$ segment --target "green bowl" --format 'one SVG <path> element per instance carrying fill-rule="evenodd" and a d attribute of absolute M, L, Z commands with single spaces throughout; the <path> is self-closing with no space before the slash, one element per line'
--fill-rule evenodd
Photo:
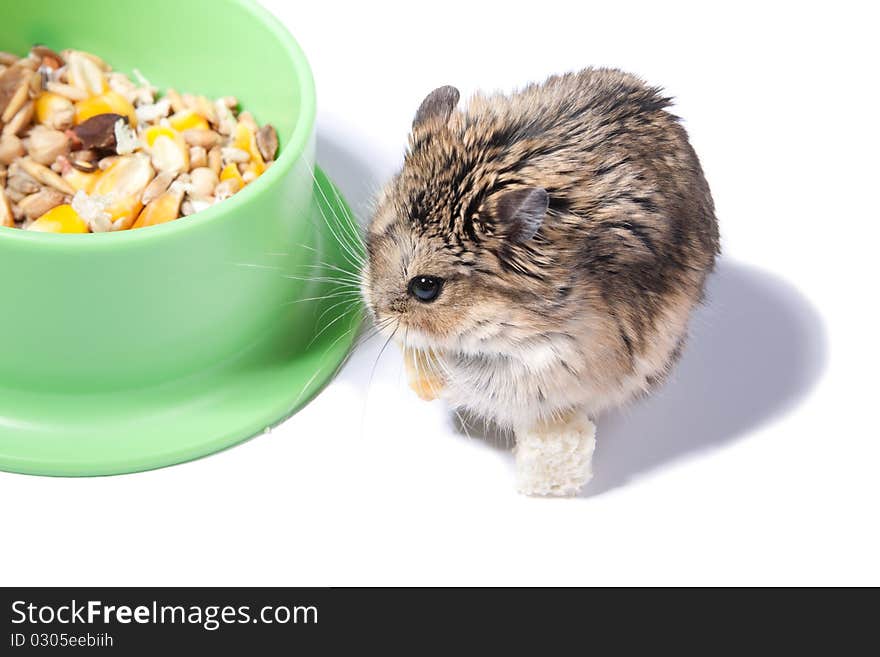
<path fill-rule="evenodd" d="M 89 475 L 129 472 L 162 466 L 202 456 L 255 435 L 293 413 L 327 382 L 349 350 L 361 314 L 355 297 L 337 309 L 328 301 L 310 299 L 337 293 L 334 272 L 351 270 L 348 241 L 355 243 L 351 214 L 334 187 L 314 166 L 315 91 L 308 62 L 295 41 L 276 20 L 254 3 L 237 0 L 153 0 L 149 1 L 45 0 L 26 3 L 0 0 L 0 49 L 23 54 L 35 43 L 91 51 L 128 75 L 137 69 L 156 86 L 218 97 L 232 94 L 263 123 L 272 123 L 279 133 L 280 157 L 266 173 L 235 196 L 196 215 L 156 227 L 117 233 L 61 236 L 0 227 L 0 469 L 34 474 Z"/>

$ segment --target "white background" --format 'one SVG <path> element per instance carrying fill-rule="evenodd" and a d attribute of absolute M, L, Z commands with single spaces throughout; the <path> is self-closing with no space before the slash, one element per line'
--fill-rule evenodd
<path fill-rule="evenodd" d="M 529 2 L 338 3 L 270 1 L 265 4 L 285 22 L 311 58 L 319 93 L 319 158 L 359 210 L 375 187 L 398 167 L 411 117 L 425 93 L 442 84 L 457 84 L 465 96 L 476 88 L 507 88 L 587 65 L 614 65 L 637 73 L 673 93 L 715 194 L 725 253 L 710 289 L 710 304 L 695 318 L 690 349 L 672 381 L 652 399 L 598 421 L 597 479 L 580 499 L 527 499 L 514 493 L 511 455 L 501 444 L 457 431 L 440 402 L 422 403 L 405 387 L 399 354 L 387 350 L 368 386 L 379 343 L 367 343 L 323 395 L 273 433 L 198 462 L 131 476 L 79 480 L 0 475 L 0 583 L 29 585 L 658 584 L 880 584 L 878 517 L 880 452 L 877 405 L 878 118 L 876 18 L 867 15 L 869 3 L 837 3 Z"/>

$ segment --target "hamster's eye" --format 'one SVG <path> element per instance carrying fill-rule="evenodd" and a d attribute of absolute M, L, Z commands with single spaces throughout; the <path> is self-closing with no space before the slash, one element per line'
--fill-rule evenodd
<path fill-rule="evenodd" d="M 416 276 L 410 280 L 408 287 L 409 294 L 422 302 L 431 302 L 437 298 L 441 290 L 444 281 L 442 278 L 430 276 Z"/>

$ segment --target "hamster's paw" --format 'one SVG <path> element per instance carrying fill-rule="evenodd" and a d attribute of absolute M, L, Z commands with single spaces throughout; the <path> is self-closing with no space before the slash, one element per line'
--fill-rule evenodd
<path fill-rule="evenodd" d="M 592 477 L 591 461 L 595 446 L 596 426 L 585 415 L 575 414 L 567 422 L 543 425 L 524 431 L 517 431 L 515 451 L 518 492 L 532 496 L 574 496 Z"/>

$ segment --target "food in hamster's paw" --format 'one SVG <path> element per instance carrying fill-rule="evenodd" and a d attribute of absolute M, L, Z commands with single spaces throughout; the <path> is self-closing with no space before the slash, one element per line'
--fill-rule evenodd
<path fill-rule="evenodd" d="M 515 456 L 516 460 L 517 488 L 523 494 L 534 496 L 574 496 L 592 477 L 591 462 L 596 443 L 595 437 L 596 431 L 595 425 L 585 415 L 575 415 L 566 422 L 546 424 L 533 428 L 516 432 Z"/>
<path fill-rule="evenodd" d="M 438 361 L 438 356 L 432 351 L 425 351 L 409 348 L 404 350 L 404 360 L 410 387 L 423 401 L 432 401 L 438 398 L 445 385 L 440 369 L 441 365 Z"/>

